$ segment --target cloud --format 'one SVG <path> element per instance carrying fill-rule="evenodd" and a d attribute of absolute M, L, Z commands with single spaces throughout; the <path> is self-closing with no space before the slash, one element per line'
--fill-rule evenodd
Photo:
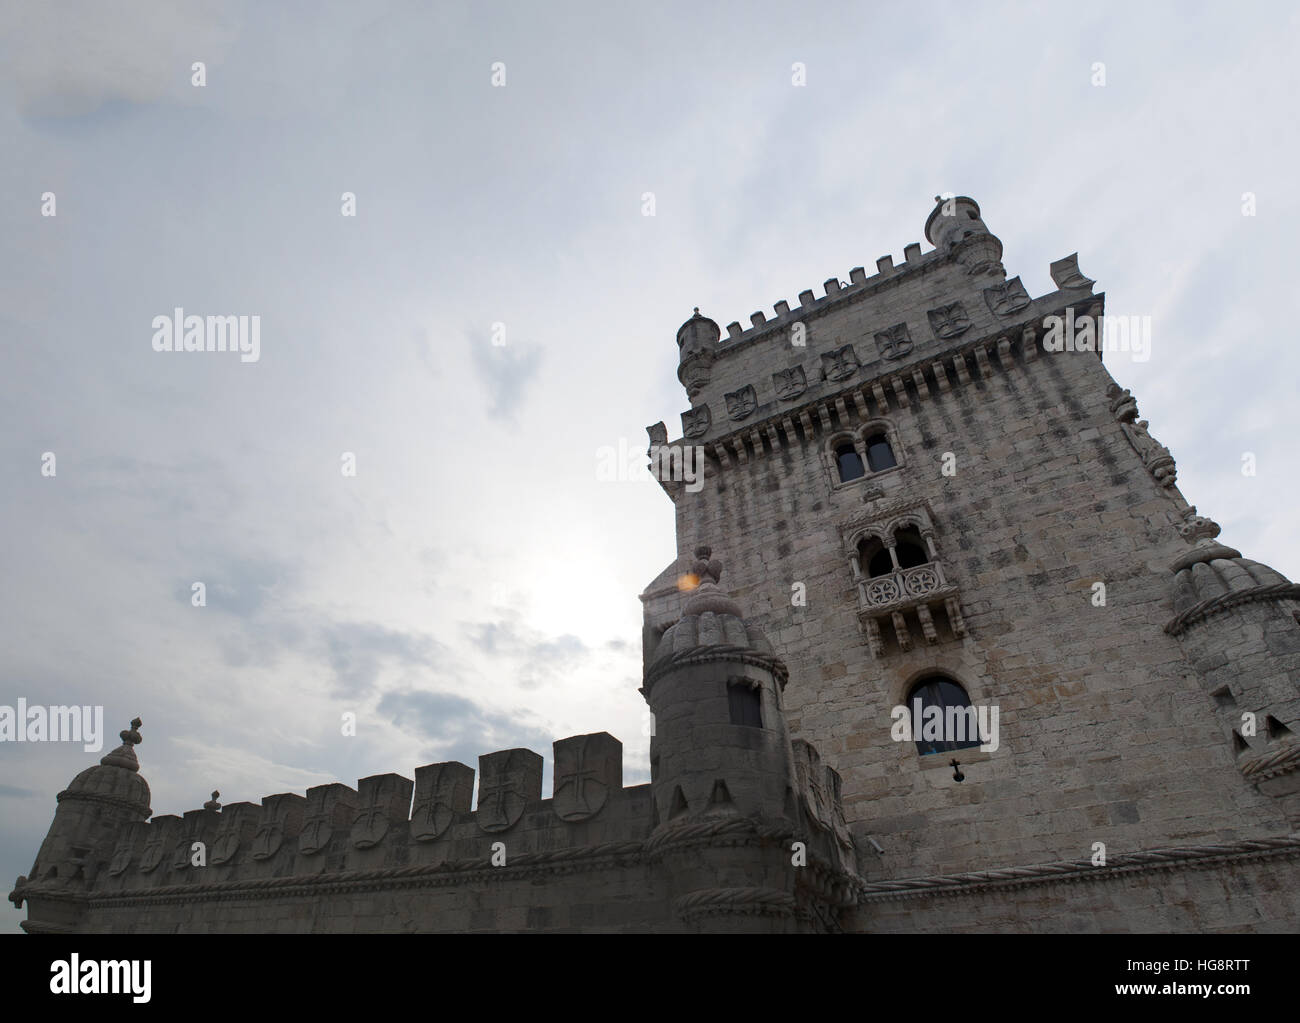
<path fill-rule="evenodd" d="M 237 34 L 236 10 L 219 0 L 169 0 L 133 5 L 127 10 L 95 0 L 64 0 L 56 4 L 15 4 L 0 6 L 0 38 L 8 39 L 0 74 L 15 96 L 20 114 L 28 118 L 85 117 L 112 103 L 146 104 L 158 101 L 197 102 L 191 82 L 190 64 L 201 59 L 210 71 L 222 62 Z"/>
<path fill-rule="evenodd" d="M 352 623 L 332 626 L 325 631 L 324 638 L 328 660 L 338 682 L 334 696 L 354 696 L 369 692 L 374 688 L 382 670 L 391 663 L 424 669 L 442 668 L 448 652 L 444 646 L 430 637 L 397 631 L 373 624 Z"/>
<path fill-rule="evenodd" d="M 501 669 L 524 688 L 535 688 L 543 684 L 560 680 L 580 663 L 590 658 L 593 651 L 579 638 L 571 633 L 549 638 L 537 631 L 508 621 L 468 623 L 466 637 L 471 644 L 483 653 L 504 663 Z"/>
<path fill-rule="evenodd" d="M 468 698 L 443 692 L 408 691 L 387 693 L 379 702 L 378 711 L 388 716 L 396 727 L 409 733 L 426 737 L 435 756 L 476 766 L 478 756 L 499 750 L 519 747 L 528 748 L 545 755 L 549 753 L 554 736 L 527 713 L 512 715 L 487 710 Z"/>
<path fill-rule="evenodd" d="M 524 402 L 525 391 L 535 378 L 542 362 L 542 352 L 535 347 L 513 344 L 497 346 L 485 343 L 481 338 L 470 337 L 470 344 L 473 366 L 491 400 L 488 416 L 514 422 Z"/>

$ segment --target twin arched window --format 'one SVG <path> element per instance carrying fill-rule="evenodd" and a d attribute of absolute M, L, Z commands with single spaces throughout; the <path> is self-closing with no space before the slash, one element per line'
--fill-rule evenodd
<path fill-rule="evenodd" d="M 892 551 L 879 537 L 869 537 L 861 541 L 858 547 L 859 566 L 869 579 L 889 574 L 900 569 L 912 568 L 930 562 L 931 558 L 928 552 L 928 544 L 916 526 L 910 525 L 894 530 Z"/>
<path fill-rule="evenodd" d="M 887 435 L 884 431 L 876 431 L 865 438 L 865 468 L 863 454 L 852 440 L 845 439 L 835 446 L 834 453 L 840 483 L 846 483 L 864 477 L 867 471 L 875 473 L 897 466 L 897 461 Z"/>

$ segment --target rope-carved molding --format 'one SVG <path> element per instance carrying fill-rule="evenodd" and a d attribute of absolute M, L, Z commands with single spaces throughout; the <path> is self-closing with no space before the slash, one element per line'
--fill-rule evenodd
<path fill-rule="evenodd" d="M 1164 627 L 1164 631 L 1175 636 L 1179 635 L 1189 627 L 1213 615 L 1225 611 L 1234 606 L 1253 602 L 1288 599 L 1300 599 L 1300 585 L 1288 582 L 1256 587 L 1244 590 L 1231 591 L 1202 601 L 1179 614 Z"/>
<path fill-rule="evenodd" d="M 1300 766 L 1300 743 L 1291 743 L 1272 751 L 1241 762 L 1239 768 L 1244 777 L 1253 782 L 1260 782 L 1296 769 Z"/>
<path fill-rule="evenodd" d="M 681 919 L 688 920 L 697 917 L 726 914 L 795 916 L 796 902 L 793 896 L 787 892 L 775 889 L 761 888 L 711 888 L 697 891 L 676 899 L 673 904 L 674 913 Z"/>
<path fill-rule="evenodd" d="M 779 842 L 793 837 L 794 833 L 791 825 L 759 825 L 749 818 L 739 817 L 722 817 L 671 825 L 651 837 L 644 845 L 646 856 L 653 859 L 668 851 L 696 845 L 730 845 L 763 842 Z"/>
<path fill-rule="evenodd" d="M 1162 848 L 1111 857 L 1105 866 L 1093 866 L 1090 861 L 1069 861 L 949 875 L 938 875 L 869 883 L 863 886 L 860 902 L 886 901 L 907 898 L 971 894 L 992 888 L 1004 888 L 1046 883 L 1110 880 L 1118 876 L 1163 870 L 1196 869 L 1232 861 L 1249 861 L 1300 856 L 1300 836 L 1236 842 L 1229 844 Z"/>

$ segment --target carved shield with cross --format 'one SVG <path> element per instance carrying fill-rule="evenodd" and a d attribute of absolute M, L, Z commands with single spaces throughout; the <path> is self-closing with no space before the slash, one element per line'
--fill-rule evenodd
<path fill-rule="evenodd" d="M 600 811 L 607 801 L 611 787 L 621 783 L 622 748 L 620 743 L 604 732 L 555 742 L 553 810 L 564 821 L 578 821 L 588 819 Z"/>
<path fill-rule="evenodd" d="M 479 826 L 489 833 L 505 831 L 518 822 L 528 802 L 540 798 L 541 774 L 541 756 L 524 749 L 512 749 L 480 757 L 480 776 L 477 815 Z"/>

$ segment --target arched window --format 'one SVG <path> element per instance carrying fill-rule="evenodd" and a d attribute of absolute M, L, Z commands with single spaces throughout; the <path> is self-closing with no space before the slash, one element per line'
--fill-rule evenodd
<path fill-rule="evenodd" d="M 912 723 L 912 734 L 921 755 L 978 747 L 981 745 L 976 709 L 972 707 L 965 691 L 959 684 L 943 676 L 930 676 L 920 680 L 911 690 L 907 705 Z"/>
<path fill-rule="evenodd" d="M 894 570 L 892 561 L 889 552 L 879 538 L 869 537 L 861 542 L 858 547 L 859 566 L 869 579 L 889 574 Z"/>
<path fill-rule="evenodd" d="M 882 432 L 868 437 L 866 441 L 867 449 L 867 462 L 872 472 L 878 472 L 898 465 L 886 435 Z"/>
<path fill-rule="evenodd" d="M 835 455 L 840 481 L 847 482 L 861 478 L 866 474 L 861 459 L 851 442 L 846 441 L 835 447 Z"/>
<path fill-rule="evenodd" d="M 896 540 L 896 553 L 900 568 L 909 568 L 924 564 L 930 560 L 926 550 L 926 544 L 918 529 L 912 525 L 897 530 L 895 534 Z"/>

